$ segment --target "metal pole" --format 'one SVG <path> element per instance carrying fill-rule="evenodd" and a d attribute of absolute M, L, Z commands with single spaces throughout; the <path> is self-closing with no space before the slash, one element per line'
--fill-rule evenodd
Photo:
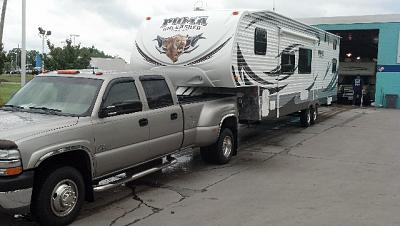
<path fill-rule="evenodd" d="M 43 74 L 44 72 L 44 52 L 45 38 L 45 34 L 43 34 L 42 37 L 42 67 L 41 70 Z"/>
<path fill-rule="evenodd" d="M 3 0 L 3 4 L 2 9 L 0 21 L 0 46 L 2 43 L 3 36 L 3 32 L 5 21 L 5 16 L 7 5 L 7 0 Z"/>
<path fill-rule="evenodd" d="M 22 88 L 25 84 L 26 82 L 26 0 L 22 0 L 22 44 L 21 63 L 21 84 Z"/>

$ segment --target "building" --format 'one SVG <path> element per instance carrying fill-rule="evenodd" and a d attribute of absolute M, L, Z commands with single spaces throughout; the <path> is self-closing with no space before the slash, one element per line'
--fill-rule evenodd
<path fill-rule="evenodd" d="M 349 88 L 356 75 L 360 75 L 363 79 L 368 91 L 370 102 L 377 106 L 390 107 L 391 102 L 388 98 L 393 99 L 393 95 L 397 95 L 400 97 L 400 14 L 389 14 L 387 15 L 377 15 L 361 16 L 339 17 L 307 18 L 299 19 L 304 23 L 329 31 L 342 37 L 341 42 L 341 46 L 340 61 L 338 98 L 340 98 Z M 400 109 L 400 98 L 397 97 L 396 107 Z"/>

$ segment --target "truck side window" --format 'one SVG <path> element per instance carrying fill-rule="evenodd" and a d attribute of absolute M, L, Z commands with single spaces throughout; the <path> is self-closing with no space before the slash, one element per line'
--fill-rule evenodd
<path fill-rule="evenodd" d="M 255 31 L 254 47 L 254 51 L 256 55 L 266 55 L 267 47 L 267 31 L 264 29 L 260 28 L 256 28 Z"/>
<path fill-rule="evenodd" d="M 147 99 L 148 104 L 150 109 L 155 109 L 169 106 L 173 105 L 173 101 L 171 93 L 169 88 L 165 80 L 161 79 L 157 79 L 153 80 L 146 80 L 142 81 L 142 85 L 144 89 Z"/>
<path fill-rule="evenodd" d="M 112 85 L 108 92 L 107 96 L 102 105 L 102 109 L 106 109 L 105 112 L 106 116 L 112 116 L 116 115 L 127 114 L 137 112 L 142 110 L 142 104 L 134 81 L 126 81 L 124 82 L 119 82 Z"/>
<path fill-rule="evenodd" d="M 284 73 L 292 73 L 295 69 L 295 55 L 292 53 L 286 53 L 284 52 L 281 57 L 281 72 Z"/>
<path fill-rule="evenodd" d="M 312 68 L 312 50 L 309 49 L 299 48 L 299 56 L 298 69 L 298 73 L 301 74 L 311 74 Z"/>

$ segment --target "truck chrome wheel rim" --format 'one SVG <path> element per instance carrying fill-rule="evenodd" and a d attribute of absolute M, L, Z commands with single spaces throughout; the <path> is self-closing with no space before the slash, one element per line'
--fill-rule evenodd
<path fill-rule="evenodd" d="M 232 151 L 232 146 L 233 146 L 231 137 L 230 136 L 226 136 L 223 141 L 222 150 L 223 148 L 223 154 L 225 157 L 229 157 Z"/>
<path fill-rule="evenodd" d="M 66 216 L 71 213 L 74 208 L 75 208 L 78 198 L 78 192 L 77 185 L 71 180 L 67 179 L 58 183 L 53 190 L 51 200 L 50 199 L 51 205 L 51 209 L 56 216 L 62 217 Z"/>

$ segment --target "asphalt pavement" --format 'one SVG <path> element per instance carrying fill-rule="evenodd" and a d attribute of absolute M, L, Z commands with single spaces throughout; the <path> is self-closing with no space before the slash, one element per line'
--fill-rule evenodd
<path fill-rule="evenodd" d="M 400 225 L 400 163 L 400 151 L 397 141 L 400 137 L 400 111 L 383 109 L 365 109 L 333 106 L 320 108 L 321 116 L 318 124 L 306 129 L 300 127 L 298 119 L 289 117 L 273 122 L 264 122 L 258 125 L 242 125 L 240 129 L 240 153 L 227 165 L 210 165 L 202 162 L 197 149 L 186 151 L 178 156 L 178 164 L 159 173 L 143 178 L 128 186 L 97 194 L 95 203 L 86 203 L 80 216 L 72 225 L 78 226 L 94 225 L 99 226 L 108 225 L 191 225 L 305 225 Z M 0 215 L 0 225 L 36 225 L 25 218 L 15 219 L 9 216 Z"/>

